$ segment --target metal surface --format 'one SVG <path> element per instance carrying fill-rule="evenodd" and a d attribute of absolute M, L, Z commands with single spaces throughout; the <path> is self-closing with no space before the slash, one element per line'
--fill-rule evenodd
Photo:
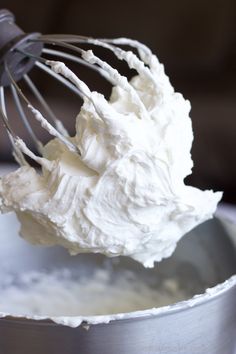
<path fill-rule="evenodd" d="M 0 319 L 0 354 L 111 354 L 234 354 L 236 343 L 236 282 L 219 294 L 215 294 L 209 299 L 204 299 L 199 304 L 191 306 L 181 306 L 173 311 L 169 310 L 158 315 L 145 316 L 145 310 L 142 317 L 125 320 L 115 320 L 108 324 L 91 325 L 89 329 L 83 327 L 73 328 L 62 326 L 49 321 L 38 321 L 10 318 Z M 139 274 L 141 282 L 150 277 L 162 278 L 166 276 L 178 276 L 188 286 L 196 286 L 196 292 L 204 292 L 205 288 L 222 282 L 236 273 L 236 254 L 232 239 L 236 239 L 236 234 L 229 236 L 219 221 L 215 219 L 204 224 L 197 228 L 180 242 L 175 253 L 170 259 L 166 260 L 153 270 L 147 270 L 137 263 L 122 257 L 120 262 L 114 264 L 114 272 L 129 269 Z M 0 248 L 1 272 L 9 268 L 18 275 L 33 269 L 38 270 L 65 267 L 73 271 L 90 274 L 94 268 L 103 266 L 105 258 L 97 255 L 83 255 L 71 258 L 62 248 L 47 248 L 31 246 L 17 236 L 17 224 L 12 216 L 0 216 L 0 224 L 1 244 Z"/>

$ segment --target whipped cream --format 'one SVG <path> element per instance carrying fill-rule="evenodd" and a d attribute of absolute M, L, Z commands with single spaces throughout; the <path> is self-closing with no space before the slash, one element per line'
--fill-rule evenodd
<path fill-rule="evenodd" d="M 236 276 L 234 275 L 227 280 L 211 288 L 207 288 L 202 294 L 198 294 L 191 297 L 189 290 L 181 288 L 176 279 L 166 279 L 157 290 L 142 282 L 138 279 L 126 272 L 114 281 L 112 275 L 103 270 L 98 270 L 91 279 L 83 278 L 78 281 L 71 279 L 69 271 L 66 269 L 59 272 L 54 271 L 49 274 L 33 271 L 25 274 L 18 278 L 18 282 L 16 285 L 11 276 L 1 284 L 0 318 L 15 317 L 33 320 L 50 320 L 58 324 L 75 328 L 82 324 L 85 329 L 89 329 L 90 325 L 99 324 L 106 324 L 112 321 L 155 316 L 160 315 L 167 315 L 176 311 L 182 311 L 200 305 L 205 302 L 213 299 L 232 289 L 236 284 Z"/>
<path fill-rule="evenodd" d="M 130 271 L 126 270 L 119 274 L 115 274 L 111 271 L 104 269 L 99 269 L 89 276 L 73 277 L 69 269 L 63 269 L 57 270 L 53 270 L 48 273 L 34 271 L 26 272 L 16 277 L 5 274 L 0 286 L 1 292 L 0 312 L 9 313 L 13 316 L 20 316 L 24 317 L 31 316 L 46 316 L 50 317 L 65 316 L 101 316 L 138 311 L 169 305 L 192 297 L 193 293 L 186 289 L 181 288 L 177 279 L 171 278 L 163 280 L 159 285 L 158 289 L 152 287 L 138 276 Z"/>
<path fill-rule="evenodd" d="M 20 220 L 22 237 L 35 244 L 53 245 L 58 244 L 68 249 L 71 254 L 86 252 L 102 253 L 109 257 L 123 255 L 128 256 L 142 263 L 146 267 L 153 267 L 155 261 L 160 261 L 172 254 L 180 238 L 197 225 L 212 217 L 222 193 L 209 190 L 205 191 L 185 185 L 184 180 L 191 172 L 193 165 L 190 152 L 193 139 L 192 124 L 189 116 L 190 104 L 181 94 L 175 92 L 165 72 L 163 66 L 147 47 L 135 41 L 124 39 L 116 39 L 111 46 L 107 41 L 89 40 L 91 42 L 112 50 L 118 58 L 127 62 L 129 67 L 136 70 L 138 74 L 129 81 L 116 70 L 93 54 L 91 50 L 82 52 L 82 59 L 91 65 L 97 65 L 99 72 L 111 82 L 113 86 L 111 97 L 107 101 L 102 94 L 92 91 L 62 62 L 48 61 L 47 63 L 55 73 L 62 75 L 73 83 L 80 93 L 84 101 L 76 120 L 76 135 L 72 137 L 65 137 L 47 122 L 40 112 L 33 107 L 29 107 L 41 125 L 55 137 L 42 149 L 43 157 L 39 157 L 32 153 L 20 138 L 15 141 L 17 148 L 23 153 L 31 157 L 42 166 L 42 171 L 38 172 L 26 164 L 14 172 L 3 177 L 0 182 L 0 207 L 2 212 L 14 211 Z M 138 49 L 140 58 L 130 51 L 125 51 L 115 46 L 117 44 L 127 44 Z"/>

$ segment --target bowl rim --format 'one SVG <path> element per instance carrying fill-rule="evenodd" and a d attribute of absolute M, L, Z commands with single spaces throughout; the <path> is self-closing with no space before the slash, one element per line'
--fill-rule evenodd
<path fill-rule="evenodd" d="M 4 321 L 27 325 L 32 324 L 42 326 L 58 326 L 63 325 L 75 328 L 80 326 L 85 327 L 93 325 L 104 325 L 137 320 L 142 320 L 162 317 L 185 311 L 187 311 L 197 307 L 202 306 L 214 300 L 219 297 L 224 296 L 230 291 L 235 290 L 236 292 L 236 273 L 230 277 L 230 278 L 215 286 L 207 289 L 204 293 L 195 295 L 190 299 L 181 301 L 173 304 L 157 308 L 148 309 L 124 313 L 119 313 L 111 315 L 83 316 L 29 316 L 5 314 L 0 312 L 0 322 Z"/>

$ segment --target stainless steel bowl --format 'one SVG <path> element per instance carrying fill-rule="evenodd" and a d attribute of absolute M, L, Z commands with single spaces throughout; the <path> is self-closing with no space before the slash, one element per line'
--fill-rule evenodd
<path fill-rule="evenodd" d="M 145 269 L 136 262 L 123 258 L 113 264 L 114 273 L 127 269 L 131 270 L 140 276 L 140 281 L 146 281 L 150 278 L 156 278 L 157 282 L 166 277 L 178 277 L 190 290 L 203 295 L 190 300 L 175 304 L 150 314 L 149 310 L 140 311 L 139 315 L 130 313 L 122 319 L 116 319 L 107 324 L 103 323 L 90 325 L 89 329 L 84 323 L 76 328 L 55 324 L 52 320 L 35 320 L 10 316 L 0 319 L 0 354 L 142 354 L 232 354 L 236 352 L 236 277 L 232 275 L 236 274 L 236 229 L 225 220 L 213 219 L 200 226 L 193 231 L 180 242 L 174 255 L 169 259 L 164 261 L 152 270 Z M 51 248 L 31 246 L 17 236 L 18 225 L 13 215 L 0 216 L 0 233 L 1 237 L 0 250 L 0 287 L 3 273 L 10 270 L 15 274 L 21 274 L 30 270 L 39 270 L 47 268 L 49 272 L 55 268 L 65 267 L 73 271 L 90 274 L 95 268 L 104 266 L 107 262 L 104 257 L 95 255 L 84 255 L 73 257 L 69 256 L 63 249 L 57 247 Z M 213 290 L 203 294 L 207 288 L 215 286 L 224 282 Z"/>

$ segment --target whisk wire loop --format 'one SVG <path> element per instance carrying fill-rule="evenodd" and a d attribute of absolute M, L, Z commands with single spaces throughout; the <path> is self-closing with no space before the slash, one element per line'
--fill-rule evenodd
<path fill-rule="evenodd" d="M 128 93 L 138 118 L 143 119 L 149 118 L 149 114 L 138 92 L 128 80 L 126 76 L 122 76 L 117 69 L 104 61 L 91 50 L 81 48 L 79 44 L 101 47 L 110 51 L 120 60 L 124 60 L 131 69 L 135 69 L 138 74 L 146 76 L 151 85 L 158 85 L 152 71 L 159 63 L 148 47 L 137 41 L 125 38 L 111 39 L 102 38 L 98 39 L 86 36 L 60 34 L 43 35 L 37 34 L 27 35 L 22 31 L 22 39 L 18 44 L 17 37 L 19 29 L 14 23 L 14 16 L 8 11 L 2 10 L 2 26 L 11 28 L 15 45 L 11 48 L 11 40 L 0 33 L 0 39 L 6 40 L 8 44 L 8 50 L 2 58 L 0 53 L 0 101 L 0 111 L 3 123 L 6 128 L 18 160 L 25 164 L 24 155 L 28 151 L 26 145 L 23 149 L 23 144 L 14 144 L 18 138 L 9 122 L 6 108 L 4 87 L 9 86 L 16 109 L 29 135 L 36 146 L 38 153 L 42 155 L 43 146 L 34 131 L 31 124 L 30 119 L 23 104 L 24 103 L 33 116 L 49 134 L 59 139 L 71 151 L 81 156 L 81 152 L 70 137 L 68 133 L 28 74 L 32 67 L 37 68 L 55 79 L 83 100 L 89 100 L 100 118 L 106 120 L 106 111 L 110 102 L 103 101 L 103 107 L 97 103 L 96 97 L 86 84 L 63 63 L 57 60 L 62 58 L 80 65 L 85 66 L 101 75 L 113 85 L 117 86 Z M 41 112 L 34 107 L 30 100 L 22 90 L 18 83 L 21 79 L 25 82 L 36 100 L 43 109 L 50 121 L 44 118 Z M 129 50 L 124 50 L 121 46 L 128 46 L 135 49 L 138 54 Z M 9 23 L 9 15 L 13 20 Z M 17 75 L 13 69 L 17 67 Z M 43 57 L 47 55 L 50 59 Z"/>
<path fill-rule="evenodd" d="M 78 153 L 80 156 L 80 152 L 76 145 L 75 145 L 66 137 L 62 134 L 47 121 L 38 110 L 35 109 L 29 100 L 26 96 L 22 91 L 20 87 L 15 81 L 6 63 L 5 65 L 5 69 L 7 73 L 12 84 L 13 90 L 13 92 L 16 92 L 18 96 L 20 96 L 26 104 L 28 108 L 33 114 L 34 118 L 40 123 L 43 128 L 47 130 L 50 134 L 57 138 L 63 143 L 72 151 Z M 36 137 L 35 137 L 38 150 L 41 154 L 42 149 L 41 148 L 42 144 L 40 143 Z M 24 119 L 26 115 L 22 114 L 24 115 L 20 115 L 23 120 L 24 124 L 29 128 L 30 126 L 31 125 L 27 124 L 27 119 Z M 20 107 L 19 103 L 18 106 L 19 107 Z"/>

